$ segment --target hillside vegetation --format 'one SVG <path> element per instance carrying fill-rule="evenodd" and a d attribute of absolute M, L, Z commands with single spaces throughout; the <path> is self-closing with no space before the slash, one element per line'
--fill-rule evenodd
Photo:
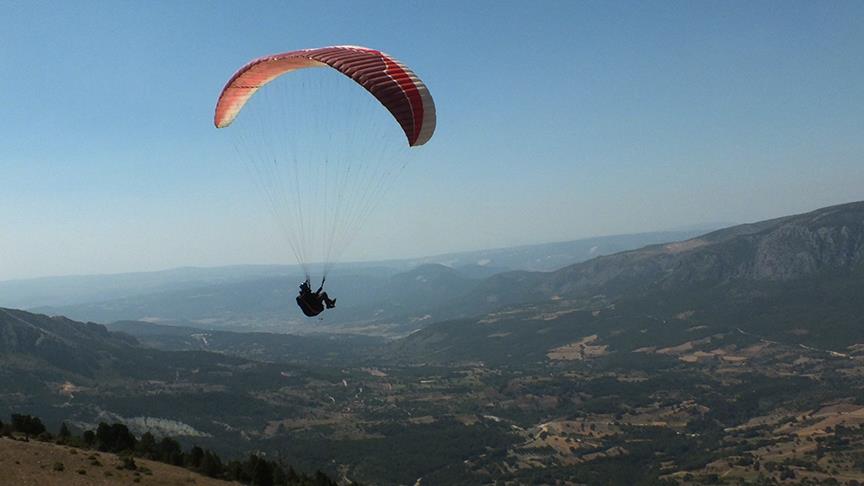
<path fill-rule="evenodd" d="M 134 484 L 161 486 L 185 486 L 192 484 L 207 486 L 219 486 L 239 483 L 210 478 L 182 468 L 147 460 L 136 460 L 136 470 L 127 469 L 122 459 L 115 454 L 81 451 L 70 447 L 35 441 L 23 441 L 0 437 L 0 470 L 4 471 L 0 484 L 23 486 L 66 485 L 74 486 Z"/>

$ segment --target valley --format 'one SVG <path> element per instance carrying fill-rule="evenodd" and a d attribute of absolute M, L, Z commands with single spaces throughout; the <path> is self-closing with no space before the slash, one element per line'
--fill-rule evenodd
<path fill-rule="evenodd" d="M 205 447 L 229 457 L 254 449 L 306 471 L 321 469 L 336 479 L 375 484 L 499 484 L 695 484 L 782 481 L 860 481 L 864 449 L 864 344 L 862 317 L 864 204 L 858 203 L 699 237 L 700 244 L 650 246 L 543 273 L 508 272 L 474 282 L 434 314 L 456 318 L 433 320 L 397 339 L 334 333 L 295 335 L 232 332 L 125 320 L 106 326 L 8 309 L 0 311 L 2 408 L 37 414 L 53 425 L 63 421 L 83 431 L 103 421 L 124 422 L 136 435 L 148 431 Z M 794 270 L 752 265 L 754 261 L 785 261 L 791 247 Z M 820 242 L 801 250 L 800 235 L 811 231 L 833 246 Z M 467 317 L 468 303 L 487 310 Z"/>

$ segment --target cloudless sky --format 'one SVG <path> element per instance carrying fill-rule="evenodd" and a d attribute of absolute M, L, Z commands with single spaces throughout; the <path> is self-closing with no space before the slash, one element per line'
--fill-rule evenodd
<path fill-rule="evenodd" d="M 864 2 L 619 1 L 336 1 L 332 2 L 0 1 L 0 279 L 161 269 L 179 266 L 294 262 L 231 146 L 212 124 L 214 102 L 229 75 L 252 57 L 301 48 L 340 44 L 365 45 L 388 52 L 408 64 L 429 85 L 438 109 L 438 129 L 430 143 L 412 153 L 412 161 L 344 259 L 381 259 L 673 228 L 702 223 L 753 221 L 864 198 Z"/>

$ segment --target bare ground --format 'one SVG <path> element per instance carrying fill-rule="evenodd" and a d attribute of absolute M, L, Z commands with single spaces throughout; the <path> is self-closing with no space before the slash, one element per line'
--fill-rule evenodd
<path fill-rule="evenodd" d="M 69 486 L 134 484 L 168 486 L 188 486 L 192 485 L 207 486 L 235 485 L 240 484 L 210 478 L 181 468 L 157 462 L 135 458 L 135 462 L 138 467 L 136 471 L 122 469 L 122 461 L 117 455 L 113 454 L 75 448 L 31 440 L 27 442 L 3 437 L 0 441 L 0 485 L 29 486 L 41 486 L 58 485 Z"/>

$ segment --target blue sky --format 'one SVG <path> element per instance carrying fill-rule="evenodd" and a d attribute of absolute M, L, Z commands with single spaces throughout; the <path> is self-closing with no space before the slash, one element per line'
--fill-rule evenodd
<path fill-rule="evenodd" d="M 864 2 L 617 2 L 395 1 L 363 2 L 202 2 L 0 2 L 0 109 L 0 278 L 160 269 L 178 266 L 293 262 L 231 146 L 212 124 L 213 104 L 227 78 L 247 60 L 265 54 L 335 44 L 360 44 L 387 51 L 411 66 L 430 87 L 438 110 L 438 130 L 430 143 L 413 153 L 411 163 L 346 255 L 346 259 L 378 259 L 671 228 L 710 222 L 747 222 L 864 198 Z"/>

